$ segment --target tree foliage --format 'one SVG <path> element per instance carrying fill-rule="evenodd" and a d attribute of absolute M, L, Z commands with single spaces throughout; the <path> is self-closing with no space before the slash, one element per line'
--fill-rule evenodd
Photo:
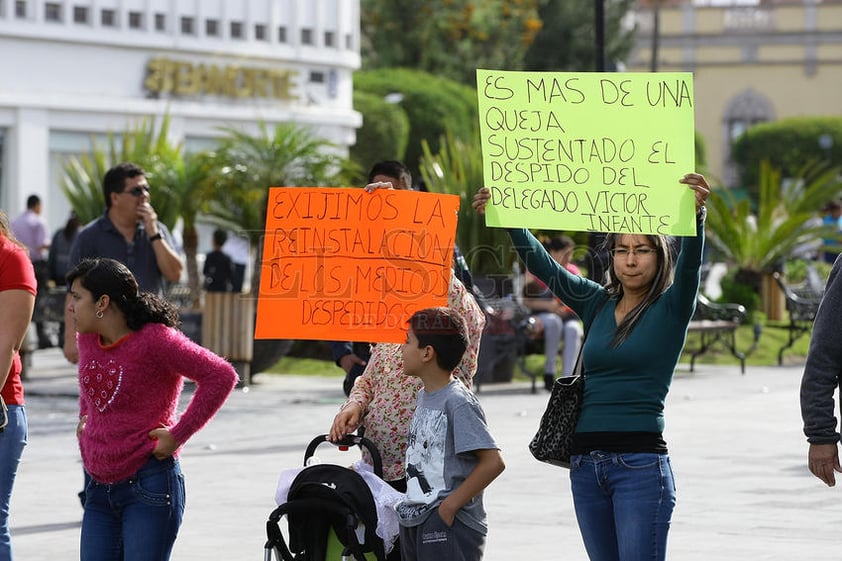
<path fill-rule="evenodd" d="M 405 162 L 415 175 L 419 171 L 418 167 L 422 152 L 422 141 L 428 142 L 433 152 L 439 151 L 438 141 L 448 132 L 465 142 L 474 138 L 478 121 L 476 94 L 475 88 L 422 71 L 396 68 L 358 72 L 355 76 L 355 86 L 358 90 L 383 98 L 393 94 L 397 100 L 397 106 L 406 114 L 409 124 L 409 139 L 405 153 Z"/>
<path fill-rule="evenodd" d="M 475 84 L 475 68 L 521 69 L 525 52 L 542 26 L 537 13 L 538 0 L 361 0 L 362 53 L 365 69 L 403 67 L 427 71 L 471 85 Z"/>
<path fill-rule="evenodd" d="M 595 58 L 595 15 L 594 2 L 590 0 L 541 0 L 538 12 L 542 27 L 524 56 L 524 69 L 535 71 L 583 71 L 596 70 Z M 632 4 L 632 0 L 604 0 L 604 11 L 605 17 L 604 30 L 605 43 L 604 47 L 606 66 L 625 60 L 634 44 L 634 30 L 624 26 L 623 21 Z"/>

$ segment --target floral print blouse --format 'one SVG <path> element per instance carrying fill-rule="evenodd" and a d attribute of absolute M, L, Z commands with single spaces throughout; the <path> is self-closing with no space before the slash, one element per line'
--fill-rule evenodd
<path fill-rule="evenodd" d="M 373 344 L 371 356 L 362 375 L 357 379 L 346 404 L 355 403 L 361 407 L 366 438 L 372 440 L 380 453 L 383 464 L 383 479 L 388 482 L 404 478 L 404 464 L 409 427 L 415 408 L 417 391 L 424 386 L 419 378 L 404 376 L 401 355 L 401 344 L 393 343 Z M 452 374 L 470 389 L 476 370 L 481 334 L 485 324 L 485 317 L 475 300 L 452 272 L 447 305 L 461 314 L 467 324 L 469 344 L 461 362 Z"/>

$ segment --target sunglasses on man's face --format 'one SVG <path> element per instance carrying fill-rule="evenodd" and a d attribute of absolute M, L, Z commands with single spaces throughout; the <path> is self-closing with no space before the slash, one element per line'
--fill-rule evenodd
<path fill-rule="evenodd" d="M 140 197 L 143 193 L 149 195 L 151 189 L 147 186 L 141 187 L 137 186 L 129 190 L 125 191 L 121 193 L 130 194 L 135 197 Z"/>

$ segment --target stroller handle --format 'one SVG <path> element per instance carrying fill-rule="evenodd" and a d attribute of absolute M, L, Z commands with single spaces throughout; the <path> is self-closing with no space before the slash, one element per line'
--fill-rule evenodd
<path fill-rule="evenodd" d="M 375 475 L 382 478 L 383 474 L 382 467 L 382 460 L 375 444 L 370 440 L 362 436 L 351 434 L 345 436 L 340 440 L 335 442 L 329 441 L 329 434 L 322 434 L 314 438 L 309 444 L 305 452 L 304 459 L 304 465 L 306 466 L 309 459 L 314 455 L 317 448 L 324 443 L 329 443 L 337 447 L 350 447 L 355 446 L 366 449 L 371 456 Z"/>

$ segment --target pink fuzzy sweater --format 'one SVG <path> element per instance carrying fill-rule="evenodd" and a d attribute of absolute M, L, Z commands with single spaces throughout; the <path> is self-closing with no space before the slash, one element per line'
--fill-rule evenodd
<path fill-rule="evenodd" d="M 101 345 L 97 333 L 78 334 L 80 397 L 80 416 L 87 415 L 87 422 L 78 439 L 85 469 L 98 482 L 111 483 L 130 478 L 150 457 L 155 445 L 147 433 L 156 428 L 167 427 L 180 446 L 207 423 L 223 404 L 237 382 L 237 374 L 228 362 L 193 342 L 179 331 L 161 324 L 151 323 L 107 347 Z M 183 377 L 196 381 L 196 388 L 188 407 L 179 418 L 176 409 L 183 386 Z"/>

